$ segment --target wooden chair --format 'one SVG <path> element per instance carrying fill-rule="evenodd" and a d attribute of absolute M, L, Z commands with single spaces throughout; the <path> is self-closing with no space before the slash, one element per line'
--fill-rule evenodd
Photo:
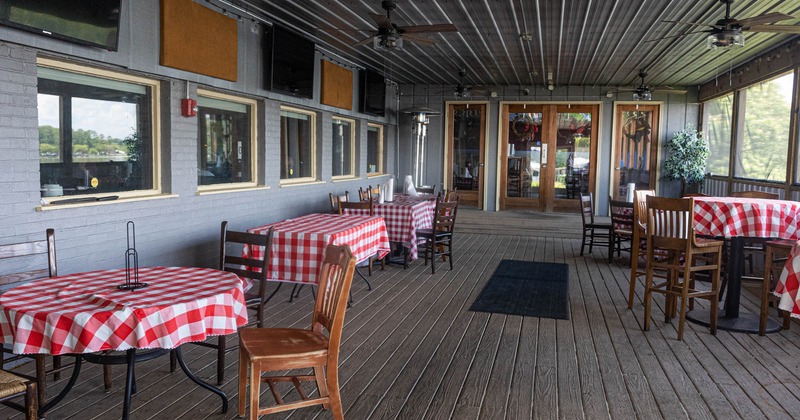
<path fill-rule="evenodd" d="M 339 202 L 345 202 L 349 201 L 349 192 L 345 191 L 344 195 L 334 195 L 331 193 L 329 193 L 329 197 L 331 206 L 331 210 L 333 214 L 339 214 Z"/>
<path fill-rule="evenodd" d="M 26 420 L 38 420 L 38 409 L 39 401 L 37 395 L 37 387 L 35 382 L 18 376 L 4 370 L 0 370 L 0 401 L 5 405 L 24 413 Z M 24 405 L 19 404 L 11 400 L 24 396 Z"/>
<path fill-rule="evenodd" d="M 452 244 L 454 227 L 456 219 L 458 204 L 458 200 L 456 195 L 455 201 L 446 201 L 438 200 L 436 204 L 433 223 L 431 229 L 416 229 L 417 240 L 423 241 L 423 249 L 425 265 L 427 264 L 429 258 L 431 261 L 432 274 L 435 274 L 435 262 L 438 257 L 443 256 L 448 258 L 451 271 L 453 267 Z"/>
<path fill-rule="evenodd" d="M 646 251 L 644 239 L 645 238 L 647 215 L 646 208 L 646 197 L 655 195 L 655 190 L 634 190 L 634 197 L 633 208 L 634 214 L 634 223 L 632 240 L 631 261 L 631 270 L 628 300 L 628 309 L 632 309 L 635 295 L 635 288 L 638 276 L 647 274 L 644 269 L 639 270 L 639 258 L 642 251 Z"/>
<path fill-rule="evenodd" d="M 0 275 L 0 287 L 13 287 L 26 282 L 42 278 L 57 276 L 56 252 L 54 230 L 47 228 L 45 240 L 41 240 L 4 245 L 0 245 L 0 261 L 8 261 L 12 259 L 22 267 L 19 271 L 13 273 Z M 71 367 L 73 363 L 62 365 L 60 356 L 52 356 L 52 368 L 47 369 L 45 354 L 25 355 L 14 355 L 6 358 L 5 354 L 13 354 L 10 348 L 0 346 L 0 367 L 8 363 L 23 359 L 33 359 L 35 363 L 35 375 L 17 374 L 19 376 L 36 382 L 37 401 L 43 404 L 46 400 L 46 376 L 52 373 L 54 380 L 59 380 L 61 372 Z M 110 375 L 108 367 L 104 366 L 107 380 L 106 386 L 110 388 Z M 47 267 L 43 269 L 40 263 L 43 256 L 47 257 Z"/>
<path fill-rule="evenodd" d="M 267 295 L 267 277 L 271 246 L 274 231 L 271 227 L 266 235 L 228 230 L 228 222 L 224 220 L 221 224 L 219 264 L 218 268 L 223 271 L 234 273 L 242 278 L 249 278 L 256 282 L 250 290 L 245 293 L 245 301 L 248 311 L 255 311 L 255 317 L 248 317 L 248 323 L 241 328 L 256 326 L 260 328 L 264 328 L 264 308 L 267 302 L 274 296 L 278 289 Z M 216 343 L 206 342 L 196 342 L 190 343 L 218 350 L 217 351 L 217 384 L 221 385 L 224 380 L 225 361 L 226 353 L 235 350 L 236 348 L 226 348 L 226 336 L 221 335 L 217 337 Z M 242 248 L 245 244 L 251 247 L 259 246 L 264 248 L 263 259 L 246 258 L 242 256 Z"/>
<path fill-rule="evenodd" d="M 339 246 L 327 245 L 319 276 L 319 292 L 316 297 L 310 329 L 270 328 L 249 329 L 240 331 L 238 397 L 238 416 L 245 416 L 246 400 L 250 406 L 249 419 L 256 419 L 261 415 L 321 404 L 327 409 L 332 409 L 334 418 L 341 420 L 343 416 L 338 377 L 339 350 L 346 307 L 356 262 L 347 245 Z M 284 402 L 276 386 L 277 382 L 292 382 L 303 400 L 292 402 Z M 259 402 L 261 382 L 267 383 L 277 404 L 263 409 Z M 301 369 L 313 368 L 314 375 L 280 376 L 262 376 L 262 372 Z M 318 398 L 309 398 L 300 381 L 315 381 L 319 392 Z M 249 374 L 250 394 L 247 398 L 248 369 Z"/>
<path fill-rule="evenodd" d="M 344 214 L 344 210 L 349 209 L 354 209 L 367 210 L 370 216 L 374 216 L 374 201 L 370 199 L 359 202 L 340 202 L 340 210 L 339 215 Z M 372 274 L 372 267 L 374 263 L 377 259 L 375 255 L 369 258 L 368 265 L 368 275 L 371 276 Z M 381 270 L 385 270 L 385 258 L 380 259 L 381 265 Z M 368 286 L 368 290 L 371 290 L 371 284 L 364 278 Z"/>
<path fill-rule="evenodd" d="M 372 185 L 368 186 L 369 196 L 370 199 L 377 199 L 377 198 L 381 193 L 381 191 L 380 184 L 377 184 L 373 189 Z"/>
<path fill-rule="evenodd" d="M 581 194 L 581 210 L 583 230 L 580 255 L 583 256 L 586 245 L 589 245 L 589 253 L 591 253 L 594 245 L 607 245 L 609 254 L 613 252 L 613 243 L 611 235 L 612 227 L 611 223 L 595 223 L 594 216 L 593 196 L 590 192 L 589 194 Z"/>
<path fill-rule="evenodd" d="M 418 193 L 425 194 L 435 195 L 435 191 L 436 187 L 434 184 L 434 186 L 426 187 L 427 186 L 416 187 L 416 190 Z"/>
<path fill-rule="evenodd" d="M 677 338 L 682 341 L 686 313 L 689 299 L 704 298 L 710 301 L 710 328 L 712 334 L 716 334 L 718 306 L 719 283 L 722 259 L 723 242 L 718 240 L 697 238 L 694 233 L 694 205 L 692 199 L 654 197 L 647 196 L 647 221 L 646 234 L 647 264 L 644 301 L 645 306 L 643 330 L 649 330 L 653 292 L 665 294 L 665 322 L 669 322 L 675 315 L 677 297 L 681 300 Z M 696 271 L 711 271 L 711 290 L 700 290 L 693 288 L 692 276 Z M 657 268 L 667 271 L 666 279 L 658 283 L 654 283 L 654 272 Z M 667 258 L 661 259 L 655 258 L 657 249 L 667 253 Z M 694 258 L 698 255 L 712 256 L 702 260 Z M 694 262 L 702 262 L 699 266 Z"/>
<path fill-rule="evenodd" d="M 759 328 L 759 335 L 765 335 L 768 316 L 768 308 L 771 301 L 775 302 L 779 299 L 771 294 L 775 287 L 776 282 L 780 277 L 795 241 L 785 240 L 766 241 L 765 248 L 765 263 L 763 284 L 761 288 L 760 303 L 761 304 Z M 783 329 L 789 329 L 791 323 L 790 312 L 778 310 L 778 314 L 783 317 Z"/>
<path fill-rule="evenodd" d="M 634 222 L 633 217 L 633 204 L 625 201 L 618 201 L 610 199 L 610 211 L 612 230 L 611 237 L 613 250 L 616 250 L 617 256 L 620 256 L 621 251 L 625 250 L 631 252 L 633 244 L 632 240 L 633 236 Z M 613 252 L 609 252 L 609 264 L 613 259 Z M 629 245 L 626 249 L 622 246 L 626 241 Z"/>
<path fill-rule="evenodd" d="M 369 187 L 366 190 L 359 187 L 359 201 L 367 201 L 371 199 L 371 187 Z"/>

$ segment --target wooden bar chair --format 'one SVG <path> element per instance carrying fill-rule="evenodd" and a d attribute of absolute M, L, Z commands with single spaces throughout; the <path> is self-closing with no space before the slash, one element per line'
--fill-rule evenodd
<path fill-rule="evenodd" d="M 26 420 L 38 420 L 38 409 L 39 401 L 37 395 L 37 387 L 35 382 L 18 376 L 4 370 L 0 370 L 0 402 L 5 405 L 21 412 L 25 414 Z M 13 400 L 19 397 L 24 397 L 24 405 L 19 404 L 13 401 Z"/>
<path fill-rule="evenodd" d="M 612 240 L 612 247 L 619 257 L 623 250 L 631 252 L 633 245 L 633 233 L 634 225 L 633 204 L 625 201 L 618 201 L 610 198 L 610 211 L 612 230 L 611 236 Z M 608 261 L 610 264 L 613 260 L 613 252 L 610 251 Z M 627 248 L 623 247 L 624 242 L 629 244 Z"/>
<path fill-rule="evenodd" d="M 639 260 L 641 255 L 646 251 L 644 237 L 645 239 L 647 216 L 646 207 L 646 197 L 655 195 L 655 190 L 635 190 L 633 204 L 634 224 L 632 237 L 631 262 L 631 270 L 628 299 L 628 309 L 632 309 L 635 295 L 635 289 L 638 277 L 646 274 L 645 268 L 639 269 Z"/>
<path fill-rule="evenodd" d="M 346 202 L 350 201 L 349 198 L 349 192 L 345 191 L 344 195 L 334 195 L 331 193 L 329 193 L 329 196 L 331 208 L 331 212 L 334 214 L 339 214 L 339 202 Z"/>
<path fill-rule="evenodd" d="M 319 292 L 316 297 L 310 329 L 264 328 L 241 330 L 239 336 L 239 347 L 238 416 L 245 416 L 246 402 L 250 401 L 249 419 L 256 419 L 261 415 L 321 404 L 326 409 L 332 409 L 334 418 L 340 420 L 343 416 L 338 377 L 339 350 L 347 301 L 355 268 L 355 259 L 348 246 L 327 245 L 319 275 Z M 276 385 L 280 382 L 292 382 L 302 399 L 294 402 L 284 402 Z M 276 402 L 273 406 L 260 408 L 260 383 L 267 383 Z M 261 376 L 263 372 L 302 369 L 313 368 L 314 375 Z M 316 398 L 310 398 L 301 385 L 301 381 L 315 381 L 320 395 Z M 248 381 L 250 385 L 249 398 L 247 392 Z"/>
<path fill-rule="evenodd" d="M 694 208 L 693 199 L 667 198 L 647 196 L 647 223 L 646 234 L 647 264 L 644 301 L 645 308 L 643 331 L 649 330 L 653 292 L 665 294 L 665 322 L 669 322 L 675 315 L 677 298 L 681 299 L 677 340 L 682 340 L 686 313 L 689 300 L 699 298 L 709 299 L 710 305 L 710 328 L 712 334 L 716 334 L 718 306 L 719 283 L 722 259 L 723 241 L 711 239 L 697 238 L 694 233 Z M 696 271 L 711 271 L 711 290 L 698 290 L 693 287 L 692 276 Z M 666 279 L 658 283 L 654 283 L 654 272 L 657 268 L 667 271 Z M 656 259 L 656 249 L 667 253 L 667 258 Z M 699 254 L 710 258 L 696 259 Z"/>
<path fill-rule="evenodd" d="M 582 257 L 587 244 L 589 248 L 589 253 L 592 253 L 593 245 L 607 245 L 609 254 L 613 252 L 613 242 L 611 236 L 612 227 L 611 223 L 601 223 L 595 222 L 594 217 L 593 195 L 590 193 L 588 194 L 581 194 L 580 198 L 581 204 L 581 208 L 582 224 L 583 228 L 582 233 L 582 242 L 580 254 Z"/>
<path fill-rule="evenodd" d="M 344 214 L 344 210 L 349 209 L 354 209 L 367 210 L 370 216 L 374 216 L 374 201 L 370 199 L 359 202 L 340 202 L 340 210 L 339 215 Z M 374 263 L 377 259 L 377 256 L 373 256 L 369 258 L 368 265 L 368 275 L 371 276 L 373 271 L 372 268 Z M 385 270 L 385 257 L 380 259 L 381 266 L 381 270 Z M 368 290 L 371 290 L 371 285 L 365 277 L 364 279 L 368 286 Z"/>
<path fill-rule="evenodd" d="M 434 218 L 431 229 L 416 229 L 416 235 L 418 240 L 423 242 L 422 249 L 426 266 L 429 258 L 431 261 L 432 274 L 435 274 L 435 262 L 438 257 L 446 257 L 449 261 L 450 269 L 453 269 L 452 245 L 454 228 L 457 214 L 458 204 L 458 197 L 455 195 L 455 200 L 451 201 L 437 200 L 434 214 Z"/>
<path fill-rule="evenodd" d="M 759 335 L 765 335 L 768 316 L 768 309 L 770 301 L 777 302 L 777 298 L 771 294 L 775 287 L 776 282 L 780 277 L 795 241 L 785 240 L 766 241 L 765 248 L 765 264 L 763 284 L 761 288 L 760 301 L 761 306 L 760 311 Z M 783 329 L 789 329 L 791 323 L 790 312 L 778 309 L 778 315 L 783 317 Z"/>

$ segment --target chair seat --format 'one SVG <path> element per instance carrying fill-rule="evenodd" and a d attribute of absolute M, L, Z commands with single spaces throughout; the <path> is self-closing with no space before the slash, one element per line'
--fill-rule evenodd
<path fill-rule="evenodd" d="M 708 238 L 696 238 L 695 242 L 695 246 L 700 248 L 707 247 L 720 247 L 724 245 L 724 241 Z"/>
<path fill-rule="evenodd" d="M 328 338 L 321 333 L 303 329 L 281 328 L 256 328 L 252 329 L 243 329 L 239 331 L 242 348 L 251 355 L 251 359 L 256 362 L 263 362 L 271 360 L 298 359 L 319 358 L 323 359 L 327 357 L 328 349 Z"/>
<path fill-rule="evenodd" d="M 626 236 L 631 236 L 633 235 L 633 231 L 632 230 L 624 229 L 615 229 L 614 231 L 617 235 Z"/>
<path fill-rule="evenodd" d="M 14 395 L 26 392 L 26 380 L 18 376 L 3 370 L 0 370 L 0 398 L 3 398 Z"/>
<path fill-rule="evenodd" d="M 585 227 L 587 228 L 604 229 L 609 229 L 612 227 L 611 223 L 602 223 L 594 222 L 592 223 L 587 223 Z"/>
<path fill-rule="evenodd" d="M 432 229 L 417 229 L 416 232 L 417 236 L 428 237 L 432 237 L 433 233 Z M 439 238 L 444 238 L 452 236 L 452 232 L 437 232 L 436 237 Z"/>

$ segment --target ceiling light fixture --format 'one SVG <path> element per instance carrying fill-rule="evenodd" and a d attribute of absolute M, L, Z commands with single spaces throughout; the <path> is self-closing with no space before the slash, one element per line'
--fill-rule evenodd
<path fill-rule="evenodd" d="M 521 33 L 519 36 L 522 41 L 530 41 L 533 39 L 533 35 L 527 32 L 523 32 L 525 33 Z"/>
<path fill-rule="evenodd" d="M 708 49 L 712 49 L 713 50 L 719 47 L 724 47 L 736 46 L 743 47 L 745 44 L 745 37 L 740 28 L 736 28 L 729 30 L 710 34 L 707 38 L 706 44 Z"/>

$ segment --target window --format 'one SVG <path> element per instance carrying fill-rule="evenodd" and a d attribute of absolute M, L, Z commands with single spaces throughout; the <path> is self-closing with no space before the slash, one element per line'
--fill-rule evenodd
<path fill-rule="evenodd" d="M 706 172 L 714 175 L 727 176 L 729 172 L 732 120 L 733 98 L 733 93 L 707 102 L 703 106 L 703 117 L 704 137 L 709 142 L 710 151 L 706 166 Z"/>
<path fill-rule="evenodd" d="M 353 156 L 355 133 L 355 121 L 337 117 L 333 117 L 332 122 L 332 175 L 334 178 L 341 177 L 341 178 L 354 176 L 354 160 Z"/>
<path fill-rule="evenodd" d="M 367 133 L 367 175 L 383 174 L 383 149 L 384 145 L 383 126 L 369 123 Z"/>
<path fill-rule="evenodd" d="M 40 179 L 43 197 L 51 197 L 81 195 L 140 195 L 143 190 L 151 193 L 159 190 L 157 140 L 154 127 L 157 113 L 158 83 L 153 80 L 44 59 L 38 59 L 38 110 L 40 157 Z"/>
<path fill-rule="evenodd" d="M 308 111 L 286 107 L 281 107 L 280 129 L 281 133 L 281 180 L 289 180 L 310 181 L 315 179 L 315 134 L 316 126 L 314 113 Z"/>
<path fill-rule="evenodd" d="M 737 131 L 734 172 L 735 177 L 767 181 L 785 181 L 786 175 L 788 146 L 790 137 L 791 102 L 794 89 L 792 72 L 752 86 L 740 91 L 739 109 L 740 121 Z"/>
<path fill-rule="evenodd" d="M 256 101 L 208 91 L 198 90 L 198 140 L 199 154 L 198 185 L 202 186 L 222 184 L 243 183 L 247 185 L 255 185 L 254 173 L 256 152 L 255 128 Z"/>

